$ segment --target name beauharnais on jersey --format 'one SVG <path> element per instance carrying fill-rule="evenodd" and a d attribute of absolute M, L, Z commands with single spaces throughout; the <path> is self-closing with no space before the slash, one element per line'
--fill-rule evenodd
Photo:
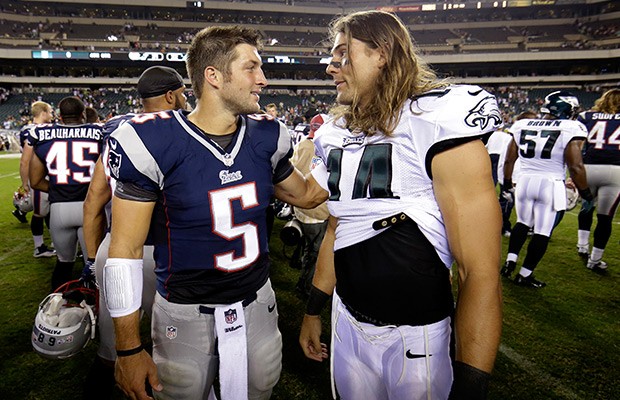
<path fill-rule="evenodd" d="M 44 141 L 58 139 L 84 139 L 101 140 L 102 131 L 101 128 L 87 127 L 54 127 L 52 128 L 42 128 L 38 129 L 39 141 Z"/>

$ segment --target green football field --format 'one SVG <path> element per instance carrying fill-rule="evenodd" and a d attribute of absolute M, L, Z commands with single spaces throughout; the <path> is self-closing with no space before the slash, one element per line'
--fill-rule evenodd
<path fill-rule="evenodd" d="M 536 290 L 517 286 L 504 279 L 504 322 L 502 342 L 491 384 L 489 399 L 505 400 L 514 399 L 544 400 L 555 399 L 611 400 L 620 398 L 620 217 L 614 219 L 614 230 L 604 257 L 610 267 L 604 276 L 588 271 L 576 253 L 577 209 L 567 213 L 553 235 L 546 254 L 535 273 L 548 287 Z M 20 183 L 18 172 L 19 159 L 0 157 L 0 372 L 0 399 L 72 400 L 82 398 L 82 383 L 96 352 L 97 339 L 89 344 L 84 351 L 70 359 L 53 361 L 41 358 L 32 349 L 30 342 L 32 327 L 38 304 L 47 295 L 55 259 L 35 259 L 29 225 L 19 223 L 12 215 L 12 195 Z M 278 297 L 278 307 L 284 343 L 283 372 L 272 399 L 297 400 L 330 399 L 329 365 L 305 359 L 296 341 L 304 308 L 304 303 L 295 296 L 294 289 L 299 271 L 289 267 L 287 257 L 293 252 L 290 247 L 285 248 L 279 240 L 278 233 L 282 223 L 278 220 L 272 239 L 272 281 Z M 148 325 L 144 322 L 144 340 L 148 341 Z M 328 340 L 329 326 L 324 325 L 324 336 Z M 504 256 L 509 241 L 503 238 Z M 76 263 L 76 278 L 81 269 L 80 263 Z M 329 316 L 326 309 L 323 321 Z M 118 391 L 115 398 L 123 398 Z"/>

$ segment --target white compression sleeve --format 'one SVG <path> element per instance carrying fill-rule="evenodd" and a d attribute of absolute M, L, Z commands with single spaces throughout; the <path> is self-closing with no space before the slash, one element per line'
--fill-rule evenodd
<path fill-rule="evenodd" d="M 115 318 L 128 315 L 139 309 L 141 306 L 143 279 L 142 271 L 143 267 L 143 259 L 108 258 L 103 270 L 104 282 L 103 288 L 107 306 L 112 317 Z"/>

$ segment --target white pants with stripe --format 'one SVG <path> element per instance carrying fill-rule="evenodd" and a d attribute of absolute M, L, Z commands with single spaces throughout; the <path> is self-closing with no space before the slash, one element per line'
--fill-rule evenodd
<path fill-rule="evenodd" d="M 358 322 L 347 310 L 334 292 L 332 314 L 332 374 L 336 389 L 342 400 L 419 400 L 446 400 L 452 384 L 452 368 L 449 354 L 450 326 L 450 318 L 426 326 L 389 326 L 379 327 L 371 324 Z"/>

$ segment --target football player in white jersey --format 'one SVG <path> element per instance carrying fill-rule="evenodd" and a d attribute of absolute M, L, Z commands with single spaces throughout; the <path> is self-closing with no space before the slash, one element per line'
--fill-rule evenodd
<path fill-rule="evenodd" d="M 586 265 L 589 270 L 600 272 L 607 270 L 607 263 L 601 260 L 612 231 L 612 222 L 620 203 L 620 89 L 611 89 L 604 93 L 596 102 L 592 110 L 583 113 L 579 116 L 578 120 L 584 123 L 589 132 L 584 154 L 584 162 L 588 178 L 588 184 L 596 199 L 597 221 L 591 253 L 589 255 L 589 241 L 590 231 L 593 220 L 594 208 L 588 202 L 584 200 L 578 219 L 579 223 L 577 251 L 588 260 Z"/>
<path fill-rule="evenodd" d="M 325 346 L 320 342 L 321 324 L 318 313 L 333 293 L 331 362 L 336 391 L 343 400 L 408 399 L 485 398 L 501 334 L 501 288 L 497 266 L 500 261 L 501 219 L 488 156 L 482 140 L 503 124 L 494 96 L 477 86 L 453 85 L 440 81 L 419 57 L 406 27 L 394 14 L 378 11 L 363 11 L 341 17 L 332 25 L 333 57 L 326 71 L 336 82 L 338 106 L 331 110 L 334 118 L 323 125 L 315 135 L 315 148 L 322 161 L 312 172 L 318 183 L 330 191 L 328 207 L 332 216 L 319 255 L 316 272 L 300 334 L 300 343 L 306 356 L 319 362 L 327 356 Z M 459 288 L 455 314 L 450 275 L 453 260 L 458 264 Z M 455 359 L 450 358 L 451 319 L 457 336 Z"/>
<path fill-rule="evenodd" d="M 582 123 L 573 120 L 579 107 L 578 99 L 567 91 L 558 91 L 548 94 L 541 109 L 542 119 L 521 119 L 515 122 L 509 130 L 514 137 L 508 149 L 504 169 L 504 196 L 514 196 L 516 206 L 517 222 L 512 229 L 506 262 L 501 271 L 502 276 L 509 278 L 515 269 L 519 253 L 526 240 L 529 229 L 534 227 L 534 234 L 529 244 L 526 256 L 514 282 L 523 286 L 537 288 L 545 287 L 545 283 L 535 278 L 533 272 L 544 255 L 557 218 L 565 211 L 567 203 L 565 184 L 566 166 L 574 183 L 583 199 L 592 200 L 593 197 L 587 185 L 585 168 L 582 161 L 581 148 L 588 132 Z M 519 179 L 516 185 L 516 192 L 512 188 L 511 178 L 514 164 L 518 157 L 521 161 Z"/>

